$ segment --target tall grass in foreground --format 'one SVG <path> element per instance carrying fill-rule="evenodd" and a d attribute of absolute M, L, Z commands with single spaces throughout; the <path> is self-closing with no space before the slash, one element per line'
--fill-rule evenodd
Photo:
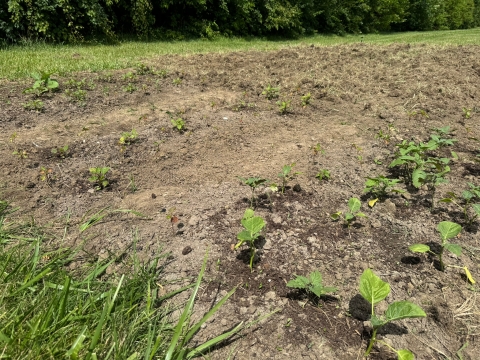
<path fill-rule="evenodd" d="M 187 359 L 204 352 L 242 329 L 242 323 L 224 334 L 194 348 L 188 348 L 188 343 L 204 322 L 210 318 L 235 291 L 231 291 L 196 324 L 190 324 L 195 298 L 205 270 L 206 257 L 196 283 L 161 297 L 157 297 L 157 285 L 166 261 L 166 255 L 155 258 L 144 264 L 140 263 L 134 253 L 123 263 L 128 270 L 124 276 L 106 276 L 105 270 L 117 260 L 113 258 L 86 264 L 78 270 L 69 273 L 66 266 L 78 256 L 79 249 L 64 248 L 47 251 L 42 234 L 31 227 L 24 227 L 17 223 L 8 221 L 8 216 L 14 212 L 4 200 L 0 202 L 0 359 L 145 359 Z M 175 307 L 166 305 L 165 300 L 191 287 L 195 288 L 177 324 L 172 324 L 170 316 Z"/>
<path fill-rule="evenodd" d="M 260 38 L 218 38 L 214 40 L 158 41 L 144 41 L 126 40 L 114 45 L 97 44 L 75 45 L 60 45 L 41 43 L 34 43 L 29 45 L 7 46 L 0 48 L 0 79 L 7 78 L 11 80 L 28 77 L 33 72 L 42 71 L 64 75 L 77 71 L 97 71 L 128 68 L 134 66 L 137 62 L 156 58 L 161 55 L 174 54 L 186 55 L 198 53 L 244 51 L 254 50 L 259 51 L 275 50 L 286 47 L 305 46 L 312 44 L 323 46 L 365 42 L 373 44 L 410 43 L 426 43 L 434 45 L 480 45 L 480 27 L 475 29 L 438 31 L 412 32 L 337 36 L 333 35 L 319 35 L 290 39 L 271 40 Z"/>

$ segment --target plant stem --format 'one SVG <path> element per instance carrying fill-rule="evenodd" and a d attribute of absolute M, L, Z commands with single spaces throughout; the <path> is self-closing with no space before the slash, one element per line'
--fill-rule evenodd
<path fill-rule="evenodd" d="M 444 271 L 445 269 L 445 267 L 443 261 L 443 255 L 444 247 L 442 246 L 439 254 L 440 268 L 441 271 Z"/>
<path fill-rule="evenodd" d="M 368 356 L 372 349 L 374 344 L 376 341 L 376 336 L 378 328 L 374 328 L 373 330 L 372 337 L 371 337 L 369 345 L 364 355 L 365 357 Z"/>
<path fill-rule="evenodd" d="M 251 251 L 250 266 L 251 272 L 253 272 L 253 262 L 255 255 L 255 248 L 253 244 L 252 243 L 250 250 Z"/>

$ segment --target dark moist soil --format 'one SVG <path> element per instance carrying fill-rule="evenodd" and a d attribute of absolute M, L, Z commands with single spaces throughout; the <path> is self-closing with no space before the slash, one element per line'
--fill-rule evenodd
<path fill-rule="evenodd" d="M 447 265 L 467 266 L 475 278 L 480 279 L 478 221 L 467 227 L 459 210 L 452 204 L 438 202 L 450 191 L 462 192 L 469 182 L 479 185 L 480 47 L 408 45 L 380 46 L 355 44 L 346 46 L 288 48 L 275 52 L 256 52 L 160 57 L 142 62 L 156 72 L 142 75 L 135 69 L 100 73 L 78 73 L 57 77 L 61 89 L 37 98 L 22 93 L 33 81 L 0 82 L 1 163 L 4 174 L 0 183 L 2 197 L 21 209 L 15 216 L 46 224 L 46 231 L 71 247 L 88 238 L 85 252 L 94 259 L 131 252 L 134 245 L 142 262 L 165 252 L 171 252 L 171 263 L 159 279 L 159 293 L 179 288 L 178 277 L 187 283 L 197 276 L 207 248 L 209 252 L 207 271 L 195 306 L 199 317 L 232 288 L 238 287 L 234 295 L 194 338 L 198 345 L 243 321 L 252 326 L 208 355 L 213 359 L 361 359 L 370 336 L 369 308 L 358 292 L 359 276 L 369 267 L 393 288 L 386 300 L 375 307 L 381 315 L 392 301 L 409 300 L 423 307 L 428 318 L 401 321 L 383 328 L 379 337 L 396 349 L 409 348 L 418 359 L 479 358 L 479 308 L 476 301 L 478 286 L 469 284 L 461 268 L 450 267 L 442 273 L 432 257 L 410 253 L 407 246 L 416 243 L 439 243 L 437 224 L 441 221 L 456 221 L 465 227 L 456 241 L 464 247 L 462 256 L 445 255 Z M 453 147 L 432 155 L 449 156 L 453 149 L 459 158 L 452 160 L 447 184 L 437 187 L 435 210 L 431 210 L 429 191 L 398 186 L 408 192 L 390 195 L 371 208 L 363 191 L 366 176 L 399 176 L 398 171 L 388 168 L 398 143 L 404 140 L 427 141 L 433 129 L 449 125 L 458 141 Z M 268 223 L 257 244 L 258 252 L 253 272 L 248 268 L 249 254 L 245 247 L 233 252 L 243 213 L 250 204 L 250 189 L 241 185 L 238 177 L 260 176 L 276 182 L 283 165 L 294 163 L 298 174 L 283 194 L 258 188 L 254 211 Z M 296 275 L 305 275 L 319 269 L 325 285 L 339 288 L 335 293 L 317 300 L 285 286 Z M 359 218 L 349 227 L 331 220 L 330 213 L 346 210 L 349 197 L 360 197 L 366 218 Z M 105 208 L 137 210 L 145 218 L 129 213 L 112 213 L 80 235 L 75 230 L 92 215 Z M 108 187 L 100 191 L 88 180 L 90 167 L 110 166 Z M 395 359 L 395 354 L 380 344 L 371 352 L 370 359 Z M 136 143 L 119 146 L 121 133 L 134 129 L 139 133 Z M 268 100 L 262 93 L 268 85 L 279 88 L 279 98 Z M 41 111 L 23 109 L 33 99 L 44 103 Z M 53 154 L 51 148 L 70 146 L 65 159 Z M 288 113 L 280 114 L 276 101 L 291 101 Z M 332 178 L 320 182 L 315 176 L 322 169 L 329 169 Z M 171 119 L 183 119 L 186 127 L 180 132 L 172 127 Z M 301 96 L 311 93 L 311 104 L 302 107 Z M 113 263 L 106 274 L 125 271 Z M 319 143 L 325 152 L 315 154 L 312 147 Z M 41 179 L 42 168 L 49 173 L 46 181 Z M 11 153 L 26 151 L 26 159 Z M 86 81 L 77 87 L 68 80 Z M 464 116 L 463 108 L 470 109 L 470 117 Z M 181 302 L 188 294 L 181 294 L 176 301 Z M 387 137 L 378 137 L 380 129 Z"/>

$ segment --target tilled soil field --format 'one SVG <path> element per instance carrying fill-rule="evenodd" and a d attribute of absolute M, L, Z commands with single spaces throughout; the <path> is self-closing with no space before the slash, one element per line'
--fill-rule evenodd
<path fill-rule="evenodd" d="M 480 311 L 477 302 L 478 285 L 469 283 L 463 269 L 449 266 L 442 272 L 434 257 L 410 252 L 408 246 L 419 243 L 434 245 L 441 242 L 437 226 L 442 221 L 456 222 L 464 228 L 453 241 L 464 248 L 460 256 L 445 252 L 445 265 L 467 266 L 475 279 L 480 280 L 479 218 L 467 223 L 459 206 L 439 201 L 453 191 L 459 195 L 470 183 L 480 186 L 480 47 L 447 47 L 401 44 L 386 46 L 355 44 L 347 46 L 288 48 L 275 52 L 251 52 L 162 57 L 144 60 L 143 66 L 118 72 L 54 74 L 60 89 L 37 97 L 23 93 L 34 81 L 0 82 L 0 163 L 4 172 L 0 184 L 1 196 L 22 209 L 16 215 L 46 225 L 47 231 L 71 246 L 88 237 L 85 251 L 92 260 L 131 251 L 133 243 L 143 261 L 163 252 L 171 252 L 170 262 L 159 281 L 159 293 L 175 289 L 195 277 L 209 248 L 207 272 L 195 306 L 199 316 L 235 286 L 238 290 L 195 338 L 198 344 L 244 321 L 252 325 L 206 356 L 212 359 L 361 359 L 371 333 L 370 306 L 359 294 L 359 277 L 368 267 L 391 285 L 391 294 L 374 308 L 381 315 L 393 301 L 408 300 L 424 308 L 427 318 L 401 320 L 383 327 L 378 338 L 396 349 L 409 348 L 418 359 L 480 359 Z M 428 186 L 415 187 L 402 181 L 395 186 L 404 193 L 389 192 L 372 207 L 367 203 L 375 197 L 364 192 L 366 178 L 379 176 L 404 179 L 398 168 L 389 168 L 401 141 L 427 142 L 435 128 L 451 127 L 444 139 L 456 139 L 455 144 L 427 153 L 432 158 L 450 158 L 447 183 L 437 185 L 433 210 Z M 258 251 L 251 273 L 247 246 L 234 250 L 244 213 L 250 204 L 251 191 L 238 178 L 261 177 L 281 185 L 278 175 L 284 165 L 294 164 L 295 177 L 289 180 L 284 193 L 259 186 L 253 202 L 255 213 L 267 223 L 256 244 Z M 338 287 L 337 292 L 314 299 L 285 285 L 297 275 L 306 275 L 315 270 L 322 272 L 324 285 Z M 111 213 L 80 236 L 62 236 L 65 224 L 74 227 L 104 208 L 138 210 L 145 218 L 129 213 Z M 332 219 L 329 214 L 348 210 L 347 202 L 352 196 L 361 200 L 364 217 L 357 217 L 350 226 Z M 92 167 L 110 167 L 104 190 L 89 180 Z M 385 345 L 377 343 L 370 355 L 370 359 L 393 359 L 397 356 Z M 122 133 L 135 130 L 139 136 L 131 143 L 119 144 Z M 126 270 L 115 264 L 107 269 L 107 277 Z M 322 170 L 329 170 L 330 178 L 321 180 L 315 177 Z M 180 130 L 171 124 L 180 118 L 184 123 Z M 188 294 L 182 294 L 176 300 L 179 304 Z M 58 148 L 69 147 L 65 154 Z M 270 86 L 270 94 L 261 94 Z"/>

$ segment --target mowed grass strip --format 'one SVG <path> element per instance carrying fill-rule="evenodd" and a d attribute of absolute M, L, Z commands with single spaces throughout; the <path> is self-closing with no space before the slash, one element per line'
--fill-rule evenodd
<path fill-rule="evenodd" d="M 42 71 L 64 75 L 72 72 L 83 71 L 97 71 L 129 68 L 142 61 L 168 54 L 178 54 L 183 55 L 214 52 L 219 53 L 254 50 L 259 51 L 276 50 L 280 48 L 311 45 L 324 46 L 362 42 L 374 44 L 409 43 L 425 43 L 435 45 L 480 45 L 480 28 L 464 30 L 419 32 L 411 32 L 384 34 L 350 35 L 343 36 L 329 35 L 318 35 L 291 40 L 268 40 L 256 38 L 251 39 L 233 38 L 219 38 L 214 40 L 166 41 L 152 41 L 148 42 L 127 40 L 114 45 L 95 44 L 75 45 L 58 45 L 42 43 L 35 43 L 28 45 L 6 46 L 0 50 L 0 79 L 14 80 L 27 77 L 33 72 Z"/>

